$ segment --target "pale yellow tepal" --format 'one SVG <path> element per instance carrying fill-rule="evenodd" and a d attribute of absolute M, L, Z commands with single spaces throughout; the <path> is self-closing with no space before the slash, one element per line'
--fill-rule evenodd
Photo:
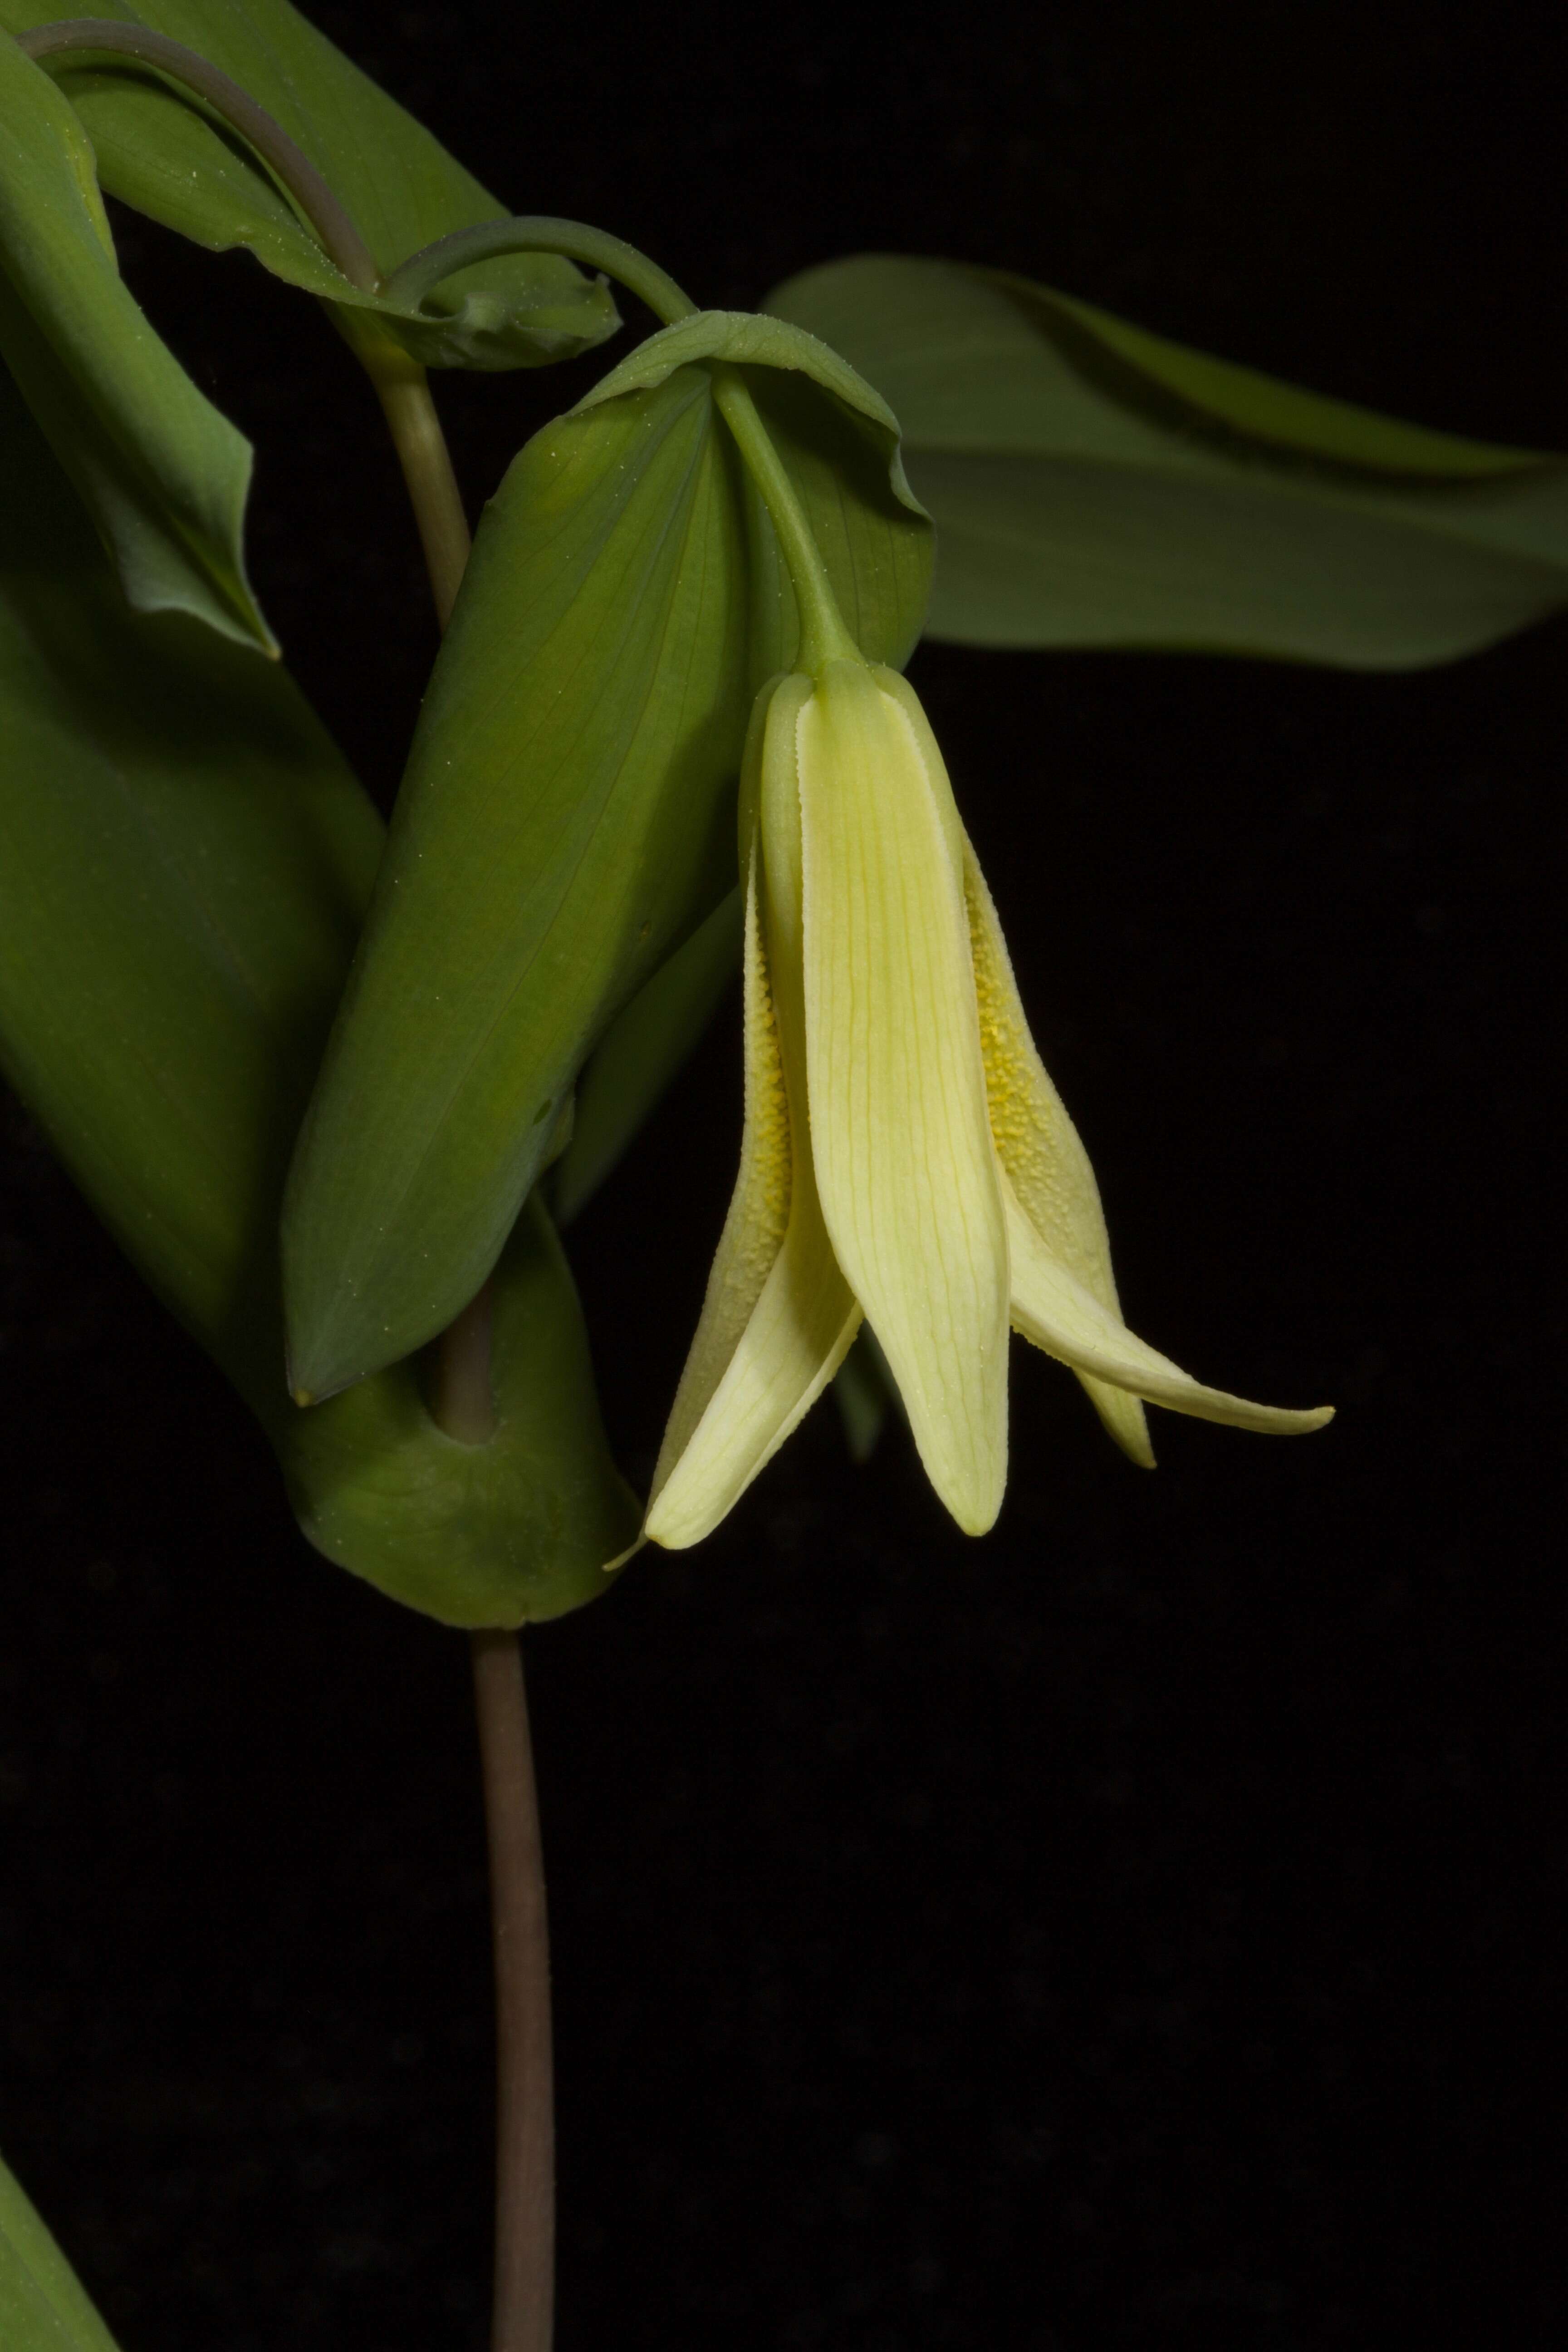
<path fill-rule="evenodd" d="M 840 658 L 765 687 L 753 716 L 741 795 L 742 867 L 746 889 L 744 972 L 745 1114 L 740 1173 L 655 1475 L 645 1532 L 669 1548 L 695 1543 L 721 1519 L 827 1384 L 866 1316 L 895 1376 L 925 1470 L 961 1528 L 981 1534 L 995 1520 L 1006 1476 L 1008 1327 L 1075 1370 L 1117 1442 L 1139 1463 L 1152 1463 L 1142 1401 L 1253 1430 L 1291 1434 L 1319 1428 L 1331 1414 L 1263 1407 L 1200 1385 L 1128 1331 L 1120 1314 L 1099 1193 L 1088 1158 L 1031 1041 L 992 899 L 960 822 L 940 751 L 915 694 L 894 671 Z"/>

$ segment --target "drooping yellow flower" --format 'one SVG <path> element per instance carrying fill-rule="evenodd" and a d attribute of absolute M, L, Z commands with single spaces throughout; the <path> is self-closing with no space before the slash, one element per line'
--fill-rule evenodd
<path fill-rule="evenodd" d="M 1136 1461 L 1152 1464 L 1142 1401 L 1249 1429 L 1289 1434 L 1321 1427 L 1331 1411 L 1285 1412 L 1203 1387 L 1127 1330 L 1120 1314 L 1100 1197 L 1087 1156 L 1033 1045 L 992 900 L 959 819 L 942 756 L 916 697 L 898 673 L 844 657 L 770 683 L 754 711 L 742 789 L 742 863 L 745 888 L 745 1115 L 740 1173 L 656 1472 L 645 1532 L 669 1548 L 695 1543 L 721 1519 L 829 1381 L 867 1316 L 898 1383 L 924 1468 L 960 1527 L 980 1534 L 994 1521 L 1006 1477 L 1008 1327 L 1076 1370 L 1113 1436 Z"/>

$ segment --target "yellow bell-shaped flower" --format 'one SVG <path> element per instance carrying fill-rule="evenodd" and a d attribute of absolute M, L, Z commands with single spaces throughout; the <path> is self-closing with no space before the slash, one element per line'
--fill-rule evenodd
<path fill-rule="evenodd" d="M 1121 1319 L 1099 1193 L 1087 1156 L 1032 1044 L 990 895 L 959 819 L 942 759 L 915 694 L 896 672 L 841 657 L 765 687 L 753 715 L 740 803 L 745 897 L 745 1114 L 740 1173 L 656 1472 L 645 1533 L 669 1548 L 695 1543 L 722 1518 L 834 1375 L 865 1315 L 883 1347 L 928 1476 L 962 1528 L 981 1534 L 995 1520 L 1006 1477 L 1008 1326 L 1077 1371 L 1114 1437 L 1136 1461 L 1152 1464 L 1141 1400 L 1246 1428 L 1289 1434 L 1321 1427 L 1331 1411 L 1285 1412 L 1203 1387 L 1131 1334 Z"/>

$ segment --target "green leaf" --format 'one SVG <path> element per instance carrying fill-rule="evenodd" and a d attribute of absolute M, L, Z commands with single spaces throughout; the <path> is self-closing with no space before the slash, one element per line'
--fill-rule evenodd
<path fill-rule="evenodd" d="M 7 2352 L 117 2352 L 113 2340 L 46 2226 L 5 2164 L 0 2158 L 0 2343 Z"/>
<path fill-rule="evenodd" d="M 611 1468 L 593 1398 L 581 1322 L 564 1261 L 538 1216 L 521 1231 L 497 1279 L 498 1437 L 482 1449 L 454 1445 L 425 1412 L 415 1366 L 402 1363 L 316 1416 L 300 1413 L 285 1394 L 276 1231 L 284 1171 L 382 849 L 381 822 L 289 678 L 181 616 L 127 613 L 75 502 L 4 375 L 0 378 L 0 1063 L 89 1201 L 151 1285 L 228 1373 L 268 1429 L 304 1528 L 327 1554 L 396 1597 L 453 1623 L 502 1623 L 558 1612 L 605 1588 L 600 1566 L 632 1540 L 637 1513 Z"/>
<path fill-rule="evenodd" d="M 423 709 L 366 930 L 296 1153 L 282 1226 L 291 1380 L 298 1392 L 321 1397 L 421 1345 L 451 1320 L 484 1280 L 543 1160 L 564 1097 L 609 1022 L 712 908 L 734 876 L 734 789 L 753 688 L 793 654 L 796 625 L 771 529 L 717 412 L 706 360 L 739 355 L 818 525 L 836 592 L 872 660 L 900 662 L 917 638 L 929 578 L 931 527 L 900 482 L 896 427 L 877 395 L 812 339 L 744 314 L 703 313 L 651 340 L 519 455 L 486 515 Z"/>
<path fill-rule="evenodd" d="M 931 593 L 933 544 L 930 518 L 910 487 L 901 459 L 899 422 L 879 394 L 819 338 L 762 314 L 705 310 L 664 330 L 641 344 L 579 404 L 579 414 L 634 389 L 659 385 L 677 367 L 704 359 L 739 365 L 802 499 L 848 628 L 869 658 L 902 668 L 921 635 Z M 748 482 L 745 498 L 753 570 L 751 656 L 754 681 L 793 666 L 800 637 L 794 593 L 760 499 Z"/>
<path fill-rule="evenodd" d="M 723 894 L 734 873 L 733 785 L 747 719 L 746 564 L 735 454 L 715 415 L 706 372 L 688 367 L 661 383 L 551 424 L 518 456 L 486 514 L 422 711 L 366 930 L 297 1153 L 283 1223 L 292 1384 L 320 1396 L 417 1347 L 447 1323 L 483 1282 L 543 1160 L 559 1110 L 585 1055 L 615 1014 Z"/>
<path fill-rule="evenodd" d="M 266 170 L 193 99 L 150 72 L 98 60 L 79 66 L 56 56 L 49 68 L 77 108 L 95 146 L 102 187 L 140 211 L 211 249 L 247 247 L 275 276 L 343 306 L 374 311 L 422 363 L 497 369 L 535 365 L 577 354 L 614 332 L 619 321 L 609 293 L 556 256 L 514 257 L 477 266 L 452 280 L 428 306 L 437 319 L 352 287 L 336 270 Z M 95 0 L 95 16 L 165 33 L 220 68 L 268 110 L 325 177 L 363 236 L 384 275 L 428 242 L 505 212 L 430 134 L 283 0 Z M 0 26 L 15 34 L 53 21 L 58 12 L 29 0 L 0 0 Z"/>
<path fill-rule="evenodd" d="M 410 1366 L 384 1370 L 305 1412 L 290 1407 L 281 1464 L 300 1525 L 318 1549 L 411 1606 L 448 1623 L 474 1626 L 542 1621 L 581 1607 L 609 1589 L 605 1564 L 623 1556 L 636 1540 L 641 1511 L 616 1474 L 603 1433 L 581 1309 L 561 1245 L 536 1194 L 525 1206 L 501 1255 L 493 1282 L 491 1378 L 498 1425 L 493 1441 L 480 1448 L 456 1444 L 434 1428 Z"/>
<path fill-rule="evenodd" d="M 563 1229 L 575 1218 L 622 1158 L 639 1129 L 696 1045 L 739 965 L 742 931 L 742 895 L 737 886 L 616 1018 L 588 1065 L 577 1093 L 571 1141 L 552 1172 L 552 1197 L 555 1215 Z"/>
<path fill-rule="evenodd" d="M 48 79 L 8 40 L 0 43 L 0 349 L 82 499 L 114 562 L 129 602 L 142 611 L 184 610 L 224 635 L 276 651 L 243 572 L 243 517 L 251 466 L 250 446 L 203 396 L 152 329 L 119 277 L 87 141 L 71 109 Z"/>
<path fill-rule="evenodd" d="M 1560 459 L 1427 432 L 1194 352 L 1024 279 L 941 261 L 860 256 L 805 272 L 770 295 L 769 309 L 832 341 L 876 385 L 900 416 L 911 482 L 938 523 L 941 555 L 929 628 L 938 637 L 1003 646 L 1144 646 L 1274 656 L 1371 668 L 1416 667 L 1475 650 L 1560 607 L 1568 596 L 1568 467 Z"/>

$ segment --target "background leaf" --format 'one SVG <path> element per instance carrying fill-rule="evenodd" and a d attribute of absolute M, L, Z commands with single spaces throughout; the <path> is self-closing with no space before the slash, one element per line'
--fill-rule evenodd
<path fill-rule="evenodd" d="M 942 549 L 929 627 L 937 637 L 1002 646 L 1144 646 L 1268 655 L 1377 669 L 1420 666 L 1478 649 L 1568 601 L 1568 469 L 1560 460 L 1426 432 L 1191 352 L 1024 279 L 943 262 L 868 255 L 813 268 L 775 289 L 768 307 L 832 342 L 877 386 L 900 417 L 910 481 L 937 522 Z"/>
<path fill-rule="evenodd" d="M 70 107 L 50 80 L 8 40 L 0 43 L 0 348 L 94 520 L 131 603 L 141 610 L 184 609 L 226 636 L 276 650 L 244 575 L 243 524 L 252 454 L 243 436 L 206 401 L 153 330 L 121 279 L 94 179 L 92 152 Z"/>
<path fill-rule="evenodd" d="M 0 1062 L 82 1190 L 137 1267 L 234 1381 L 268 1429 L 306 1532 L 340 1563 L 446 1622 L 494 1623 L 553 1613 L 605 1589 L 600 1565 L 630 1540 L 637 1515 L 608 1459 L 588 1376 L 585 1343 L 565 1262 L 538 1218 L 521 1235 L 497 1286 L 499 1437 L 481 1450 L 453 1445 L 428 1420 L 411 1364 L 314 1415 L 302 1415 L 286 1397 L 276 1234 L 282 1175 L 381 852 L 381 822 L 289 679 L 182 617 L 128 614 L 74 500 L 5 378 L 0 376 Z"/>
<path fill-rule="evenodd" d="M 5 2163 L 0 2158 L 0 2343 L 7 2352 L 115 2352 L 113 2340 L 47 2228 Z"/>
<path fill-rule="evenodd" d="M 212 249 L 247 247 L 275 276 L 334 301 L 374 310 L 425 363 L 518 368 L 569 357 L 613 333 L 619 320 L 609 294 L 557 256 L 513 256 L 461 272 L 428 305 L 449 315 L 434 326 L 348 287 L 265 170 L 196 103 L 145 70 L 54 61 L 49 68 L 79 112 L 94 145 L 103 188 L 149 216 Z M 422 127 L 284 0 L 94 0 L 93 15 L 163 32 L 220 68 L 263 106 L 325 176 L 364 236 L 384 275 L 426 243 L 506 211 Z M 26 0 L 0 0 L 0 26 L 15 34 L 54 20 L 61 12 Z"/>

